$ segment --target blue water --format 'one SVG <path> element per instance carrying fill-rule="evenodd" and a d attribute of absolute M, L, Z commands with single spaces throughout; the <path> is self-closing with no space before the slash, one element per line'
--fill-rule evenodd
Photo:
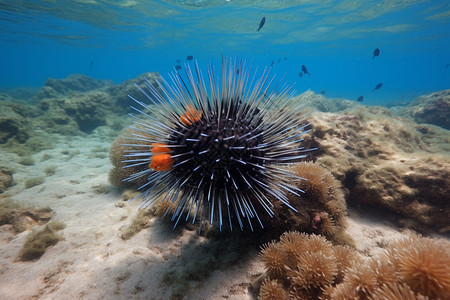
<path fill-rule="evenodd" d="M 450 52 L 450 1 L 327 1 L 323 0 L 275 1 L 220 0 L 204 1 L 156 1 L 138 0 L 116 1 L 29 1 L 0 1 L 0 89 L 28 86 L 41 87 L 47 78 L 64 78 L 70 74 L 80 73 L 99 79 L 110 79 L 117 83 L 144 73 L 156 71 L 163 75 L 172 71 L 178 60 L 187 64 L 186 55 L 192 55 L 205 70 L 210 61 L 219 66 L 222 56 L 240 56 L 253 61 L 253 66 L 265 67 L 274 61 L 273 73 L 294 84 L 298 93 L 311 89 L 318 93 L 326 89 L 326 96 L 353 99 L 364 94 L 364 104 L 384 104 L 395 101 L 410 102 L 418 95 L 450 88 Z M 302 65 L 306 65 L 312 76 L 298 77 Z M 260 31 L 256 32 L 262 16 L 266 16 L 266 23 Z M 380 57 L 372 58 L 374 48 L 381 49 Z M 383 83 L 382 89 L 372 91 L 378 82 Z"/>

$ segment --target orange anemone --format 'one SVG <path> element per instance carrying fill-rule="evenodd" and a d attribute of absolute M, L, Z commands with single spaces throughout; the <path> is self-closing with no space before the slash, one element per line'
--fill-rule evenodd
<path fill-rule="evenodd" d="M 198 110 L 194 109 L 194 107 L 188 104 L 186 112 L 182 115 L 181 114 L 180 119 L 184 124 L 189 125 L 198 121 L 199 121 L 202 116 L 202 112 Z"/>
<path fill-rule="evenodd" d="M 156 171 L 167 171 L 171 170 L 174 162 L 171 156 L 172 155 L 165 153 L 167 154 L 157 154 L 153 155 L 152 160 L 149 166 L 151 168 Z"/>

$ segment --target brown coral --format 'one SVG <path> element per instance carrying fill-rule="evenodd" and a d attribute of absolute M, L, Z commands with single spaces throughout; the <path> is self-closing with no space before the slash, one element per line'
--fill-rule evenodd
<path fill-rule="evenodd" d="M 266 278 L 263 283 L 260 290 L 259 299 L 264 300 L 282 300 L 289 299 L 288 293 L 284 290 L 283 286 L 275 280 L 271 280 L 267 278 Z"/>
<path fill-rule="evenodd" d="M 142 185 L 146 182 L 145 176 L 142 176 L 138 179 L 130 183 L 123 181 L 132 175 L 138 173 L 147 169 L 146 165 L 138 165 L 130 167 L 124 168 L 125 164 L 121 161 L 125 160 L 124 155 L 131 151 L 131 147 L 127 146 L 127 143 L 130 143 L 130 140 L 125 138 L 125 136 L 133 136 L 133 134 L 140 134 L 142 139 L 150 139 L 153 137 L 147 136 L 143 136 L 143 134 L 134 129 L 129 128 L 122 133 L 112 144 L 110 148 L 109 157 L 113 167 L 110 171 L 109 176 L 109 181 L 113 184 L 120 187 L 129 186 L 136 186 L 138 187 Z M 133 140 L 133 144 L 147 144 L 143 141 Z"/>
<path fill-rule="evenodd" d="M 260 255 L 265 265 L 265 268 L 270 278 L 277 279 L 284 279 L 285 269 L 284 270 L 285 264 L 285 252 L 281 248 L 279 243 L 271 243 L 265 244 L 262 248 Z"/>
<path fill-rule="evenodd" d="M 337 274 L 337 266 L 334 257 L 325 255 L 323 252 L 308 252 L 301 253 L 298 257 L 298 262 L 296 268 L 292 269 L 289 268 L 287 273 L 293 284 L 301 288 L 313 292 L 315 295 L 321 287 L 331 284 Z"/>
<path fill-rule="evenodd" d="M 424 238 L 412 238 L 408 240 L 398 242 L 394 248 L 395 250 L 393 259 L 396 260 L 398 274 L 402 281 L 409 285 L 414 292 L 434 298 L 444 298 L 450 296 L 450 244 L 443 241 Z"/>
<path fill-rule="evenodd" d="M 409 286 L 405 284 L 401 284 L 395 283 L 397 284 L 388 284 L 384 285 L 373 294 L 370 298 L 372 300 L 400 300 L 398 299 L 405 300 L 427 300 L 428 298 L 421 295 L 415 295 Z"/>
<path fill-rule="evenodd" d="M 330 172 L 318 164 L 311 162 L 302 162 L 295 165 L 292 169 L 297 175 L 305 179 L 297 181 L 297 187 L 306 192 L 300 197 L 291 195 L 293 205 L 301 209 L 309 212 L 311 220 L 309 231 L 318 234 L 323 234 L 331 238 L 337 231 L 345 226 L 346 206 L 343 192 L 339 181 L 335 179 Z"/>

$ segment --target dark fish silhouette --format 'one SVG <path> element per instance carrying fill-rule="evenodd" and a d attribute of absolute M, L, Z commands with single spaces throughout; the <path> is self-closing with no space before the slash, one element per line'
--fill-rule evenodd
<path fill-rule="evenodd" d="M 287 57 L 284 57 L 285 62 L 287 59 Z"/>
<path fill-rule="evenodd" d="M 90 69 L 92 69 L 94 64 L 94 62 L 92 61 L 90 61 Z"/>
<path fill-rule="evenodd" d="M 309 75 L 310 77 L 311 75 L 308 71 L 305 65 L 301 65 L 303 66 L 301 68 L 304 73 Z"/>
<path fill-rule="evenodd" d="M 446 67 L 446 69 L 450 67 L 450 64 L 446 64 L 445 69 Z"/>
<path fill-rule="evenodd" d="M 274 63 L 274 61 L 273 59 L 270 66 L 273 67 Z"/>
<path fill-rule="evenodd" d="M 321 89 L 320 94 L 325 95 L 326 94 L 326 90 L 324 90 L 326 89 L 322 90 Z"/>
<path fill-rule="evenodd" d="M 261 20 L 259 25 L 259 29 L 258 27 L 257 31 L 261 31 L 259 30 L 264 26 L 266 18 L 265 19 L 265 15 Z"/>
<path fill-rule="evenodd" d="M 383 84 L 382 83 L 378 83 L 373 90 L 373 91 L 377 90 L 381 88 Z"/>
<path fill-rule="evenodd" d="M 364 98 L 364 96 L 359 96 L 356 101 L 358 102 L 362 102 Z"/>
<path fill-rule="evenodd" d="M 185 58 L 190 61 L 191 60 L 193 59 L 193 56 L 191 55 L 189 55 Z"/>
<path fill-rule="evenodd" d="M 176 62 L 178 64 L 181 62 L 180 59 L 177 59 Z"/>
<path fill-rule="evenodd" d="M 281 61 L 281 57 L 279 60 L 278 58 L 278 63 L 282 62 Z"/>
<path fill-rule="evenodd" d="M 176 65 L 175 68 L 176 70 L 180 70 L 183 68 L 179 65 Z"/>
<path fill-rule="evenodd" d="M 378 56 L 379 56 L 380 52 L 380 49 L 378 48 L 376 48 L 373 53 L 373 55 L 372 59 L 373 59 Z"/>
<path fill-rule="evenodd" d="M 298 75 L 300 76 L 298 77 L 303 77 L 303 73 L 301 72 L 300 71 Z"/>

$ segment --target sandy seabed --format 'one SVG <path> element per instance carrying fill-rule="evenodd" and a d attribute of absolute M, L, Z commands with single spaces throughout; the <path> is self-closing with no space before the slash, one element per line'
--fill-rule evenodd
<path fill-rule="evenodd" d="M 122 201 L 121 192 L 108 183 L 108 175 L 111 165 L 107 155 L 111 141 L 93 133 L 87 137 L 59 137 L 53 148 L 33 155 L 36 164 L 29 166 L 19 165 L 17 154 L 1 153 L 0 163 L 15 170 L 13 187 L 9 188 L 7 194 L 15 201 L 38 207 L 49 206 L 55 211 L 54 219 L 63 221 L 67 227 L 60 232 L 64 238 L 54 246 L 49 247 L 43 256 L 35 261 L 18 261 L 17 256 L 31 230 L 16 235 L 10 225 L 0 226 L 0 299 L 169 299 L 178 288 L 175 283 L 163 284 L 163 277 L 175 268 L 181 268 L 180 257 L 190 260 L 187 255 L 192 255 L 192 260 L 198 260 L 196 251 L 186 251 L 187 247 L 205 242 L 205 238 L 190 230 L 173 231 L 170 225 L 154 217 L 150 228 L 143 230 L 128 240 L 121 239 L 121 229 L 126 228 L 138 211 L 139 202 L 128 203 Z M 257 247 L 246 258 L 229 268 L 214 271 L 204 280 L 193 282 L 183 293 L 185 299 L 253 299 L 248 287 L 264 272 L 264 266 L 258 256 Z M 348 232 L 355 240 L 357 251 L 367 256 L 372 256 L 382 251 L 385 245 L 407 234 L 381 221 L 366 219 L 350 209 Z M 45 177 L 45 183 L 26 189 L 24 183 L 27 179 L 44 175 L 44 170 L 49 167 L 56 167 L 56 173 Z M 44 154 L 50 159 L 41 161 Z"/>

